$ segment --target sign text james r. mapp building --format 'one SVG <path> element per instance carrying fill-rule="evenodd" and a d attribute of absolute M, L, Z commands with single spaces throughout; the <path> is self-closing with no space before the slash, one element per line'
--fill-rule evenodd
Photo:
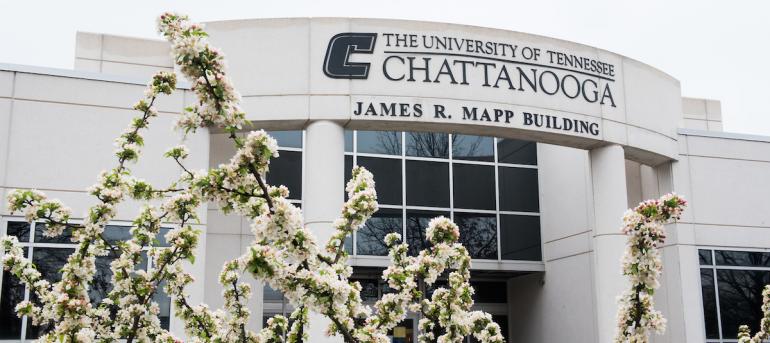
<path fill-rule="evenodd" d="M 325 239 L 344 199 L 343 188 L 353 165 L 363 165 L 375 174 L 381 209 L 346 245 L 365 300 L 372 303 L 390 290 L 378 276 L 388 262 L 382 237 L 391 232 L 401 233 L 416 252 L 425 242 L 423 231 L 430 217 L 448 215 L 461 227 L 461 240 L 472 254 L 476 307 L 492 313 L 510 342 L 539 343 L 571 342 L 610 343 L 615 329 L 616 297 L 625 288 L 619 265 L 626 238 L 619 231 L 622 213 L 639 202 L 675 190 L 691 202 L 681 222 L 667 226 L 669 236 L 663 251 L 665 271 L 656 302 L 668 320 L 668 331 L 655 342 L 734 342 L 739 324 L 759 325 L 762 286 L 770 281 L 770 138 L 722 132 L 722 116 L 719 101 L 681 97 L 679 80 L 641 62 L 594 47 L 524 33 L 440 23 L 373 19 L 301 18 L 212 22 L 207 25 L 212 44 L 223 49 L 249 121 L 277 136 L 281 157 L 273 162 L 268 182 L 286 185 L 304 212 L 305 222 L 321 240 Z M 113 142 L 134 115 L 131 107 L 153 72 L 174 69 L 166 42 L 78 32 L 74 71 L 0 64 L 0 191 L 4 195 L 15 188 L 37 188 L 73 207 L 73 213 L 81 213 L 94 201 L 85 191 L 100 171 L 113 163 Z M 224 214 L 212 203 L 201 214 L 202 242 L 192 269 L 197 278 L 190 301 L 222 306 L 218 276 L 223 262 L 241 255 L 252 240 L 248 221 Z M 132 168 L 137 176 L 164 185 L 182 172 L 162 157 L 162 151 L 183 139 L 172 128 L 175 114 L 195 99 L 183 84 L 179 92 L 156 103 L 161 113 L 147 135 L 144 157 Z M 47 278 L 54 279 L 74 246 L 67 238 L 44 238 L 40 224 L 30 225 L 0 206 L 0 235 L 16 235 Z M 13 313 L 14 305 L 30 293 L 5 272 L 0 283 L 0 340 L 16 341 L 36 338 L 41 329 Z M 229 159 L 234 151 L 222 132 L 204 131 L 187 137 L 190 169 L 208 168 Z M 253 281 L 258 291 L 250 302 L 254 329 L 261 328 L 263 318 L 293 310 L 280 293 Z M 126 204 L 105 234 L 124 238 L 139 204 Z M 418 316 L 411 315 L 393 331 L 393 342 L 415 342 Z M 91 296 L 102 297 L 110 288 L 109 259 L 102 259 Z M 184 327 L 174 317 L 167 298 L 159 297 L 164 325 L 181 335 Z M 324 336 L 320 318 L 314 318 L 310 330 L 314 342 L 338 341 Z"/>

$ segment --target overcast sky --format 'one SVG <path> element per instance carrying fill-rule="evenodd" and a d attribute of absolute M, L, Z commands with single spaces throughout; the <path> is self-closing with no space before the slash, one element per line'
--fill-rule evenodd
<path fill-rule="evenodd" d="M 639 1 L 598 0 L 500 1 L 411 0 L 349 1 L 335 0 L 219 1 L 145 1 L 141 0 L 123 1 L 64 1 L 0 0 L 0 33 L 4 44 L 0 52 L 0 62 L 72 69 L 74 61 L 75 34 L 77 30 L 143 37 L 157 37 L 154 28 L 155 17 L 163 11 L 171 10 L 189 14 L 195 21 L 272 17 L 338 16 L 345 17 L 372 17 L 439 21 L 493 27 L 543 35 L 578 42 L 612 51 L 641 61 L 663 70 L 681 81 L 683 96 L 721 99 L 725 131 L 770 135 L 770 1 L 653 0 Z"/>

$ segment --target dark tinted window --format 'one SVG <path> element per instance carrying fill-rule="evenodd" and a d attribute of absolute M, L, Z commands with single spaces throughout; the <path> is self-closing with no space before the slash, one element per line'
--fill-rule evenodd
<path fill-rule="evenodd" d="M 762 252 L 736 251 L 725 251 L 715 250 L 716 265 L 737 266 L 764 267 L 770 267 L 770 253 Z"/>
<path fill-rule="evenodd" d="M 472 299 L 477 303 L 507 303 L 507 288 L 505 282 L 471 282 L 471 286 L 473 287 L 475 292 Z"/>
<path fill-rule="evenodd" d="M 361 300 L 371 302 L 379 300 L 378 288 L 379 290 L 378 284 L 379 284 L 377 279 L 355 279 L 350 281 L 358 281 L 361 285 Z"/>
<path fill-rule="evenodd" d="M 263 297 L 264 301 L 277 301 L 279 302 L 283 300 L 283 296 L 281 292 L 279 291 L 274 289 L 267 284 L 265 284 L 263 288 Z"/>
<path fill-rule="evenodd" d="M 453 164 L 453 180 L 454 208 L 473 209 L 495 210 L 496 206 L 495 201 L 495 179 L 493 166 L 461 164 Z"/>
<path fill-rule="evenodd" d="M 406 214 L 407 222 L 406 228 L 407 232 L 407 242 L 409 246 L 409 254 L 415 256 L 422 250 L 428 247 L 428 243 L 425 235 L 425 231 L 431 219 L 440 216 L 450 217 L 449 212 L 424 211 L 412 210 L 408 210 Z"/>
<path fill-rule="evenodd" d="M 402 234 L 402 214 L 401 210 L 384 209 L 380 209 L 371 219 L 366 222 L 365 226 L 359 229 L 356 234 L 356 247 L 358 255 L 369 255 L 386 256 L 388 252 L 387 246 L 385 245 L 384 238 L 388 233 L 397 233 Z"/>
<path fill-rule="evenodd" d="M 24 292 L 25 288 L 16 277 L 9 272 L 5 271 L 2 278 L 2 287 L 0 295 L 0 324 L 0 339 L 10 339 L 17 340 L 21 338 L 21 333 L 22 319 L 17 317 L 15 310 L 16 305 L 20 302 L 24 300 Z M 23 247 L 25 256 L 27 256 L 27 249 Z"/>
<path fill-rule="evenodd" d="M 26 222 L 20 222 L 15 221 L 7 223 L 7 232 L 6 230 L 8 236 L 13 236 L 17 237 L 20 242 L 29 242 L 30 238 L 30 224 Z"/>
<path fill-rule="evenodd" d="M 267 177 L 267 183 L 275 186 L 282 185 L 286 186 L 290 192 L 290 199 L 302 199 L 302 153 L 293 151 L 280 151 L 278 158 L 271 160 Z"/>
<path fill-rule="evenodd" d="M 751 328 L 751 332 L 756 332 L 762 316 L 762 297 L 761 292 L 765 285 L 770 284 L 770 271 L 746 270 L 717 270 L 717 278 L 719 294 L 720 317 L 721 321 L 723 338 L 737 339 L 737 328 L 741 325 L 747 325 Z"/>
<path fill-rule="evenodd" d="M 393 155 L 401 155 L 401 132 L 385 131 L 357 131 L 357 152 L 360 153 L 386 154 Z"/>
<path fill-rule="evenodd" d="M 494 161 L 494 138 L 490 137 L 465 135 L 453 135 L 452 149 L 453 159 L 480 161 L 486 161 L 490 162 Z"/>
<path fill-rule="evenodd" d="M 358 165 L 362 166 L 373 174 L 379 203 L 383 204 L 398 205 L 402 204 L 402 170 L 401 165 L 402 161 L 399 159 L 394 159 L 370 157 L 365 157 L 359 156 L 357 160 Z"/>
<path fill-rule="evenodd" d="M 705 250 L 699 249 L 701 250 L 698 250 L 700 264 L 703 265 L 711 265 L 713 264 L 712 259 L 712 251 L 710 250 Z"/>
<path fill-rule="evenodd" d="M 535 142 L 525 141 L 513 139 L 498 139 L 497 145 L 498 155 L 498 162 L 501 163 L 521 164 L 528 165 L 537 165 L 537 151 Z"/>
<path fill-rule="evenodd" d="M 528 216 L 506 215 L 500 214 L 501 224 L 500 230 L 501 240 L 501 259 L 506 260 L 523 260 L 538 261 L 542 260 L 541 251 L 540 222 L 539 216 Z"/>
<path fill-rule="evenodd" d="M 406 140 L 405 144 L 407 156 L 427 157 L 438 158 L 448 158 L 449 139 L 449 135 L 445 133 L 419 132 L 406 132 L 405 135 Z"/>
<path fill-rule="evenodd" d="M 130 231 L 131 227 L 130 226 L 116 225 L 106 225 L 104 231 L 103 236 L 108 242 L 113 244 L 120 241 L 130 240 L 133 237 Z M 161 228 L 156 236 L 156 242 L 152 244 L 155 246 L 168 246 L 168 243 L 166 242 L 165 235 L 172 229 L 168 228 Z"/>
<path fill-rule="evenodd" d="M 497 259 L 497 233 L 496 216 L 493 214 L 479 214 L 455 213 L 455 222 L 460 228 L 460 241 L 467 250 L 472 258 L 481 259 Z"/>
<path fill-rule="evenodd" d="M 344 132 L 344 136 L 345 152 L 353 152 L 353 131 L 349 130 L 345 130 Z"/>
<path fill-rule="evenodd" d="M 499 180 L 500 210 L 507 211 L 530 212 L 539 212 L 538 182 L 537 169 L 520 168 L 499 167 Z"/>
<path fill-rule="evenodd" d="M 34 241 L 38 243 L 67 243 L 72 244 L 71 238 L 72 236 L 72 228 L 69 226 L 63 230 L 62 234 L 54 237 L 47 237 L 44 233 L 47 226 L 43 223 L 36 223 L 35 228 Z"/>
<path fill-rule="evenodd" d="M 406 177 L 407 199 L 407 205 L 415 206 L 438 207 L 449 207 L 449 164 L 444 162 L 412 161 L 406 161 Z"/>
<path fill-rule="evenodd" d="M 719 339 L 716 302 L 714 283 L 713 269 L 701 269 L 701 274 L 702 296 L 703 302 L 704 318 L 706 329 L 706 338 L 712 338 Z"/>
<path fill-rule="evenodd" d="M 66 264 L 67 259 L 74 249 L 46 248 L 35 248 L 33 251 L 33 262 L 37 266 L 43 277 L 45 279 L 52 283 L 57 282 L 62 279 L 60 269 Z M 47 325 L 37 326 L 33 326 L 28 320 L 27 331 L 27 339 L 37 338 L 43 333 L 53 328 Z M 31 294 L 33 301 L 38 302 L 38 300 Z"/>
<path fill-rule="evenodd" d="M 353 158 L 352 156 L 345 156 L 344 159 L 344 170 L 345 168 L 344 174 L 343 191 L 345 195 L 344 196 L 345 201 L 349 200 L 348 199 L 348 196 L 346 188 L 347 184 L 350 180 L 352 178 Z"/>
<path fill-rule="evenodd" d="M 294 148 L 302 148 L 302 131 L 269 131 L 268 134 L 275 138 L 279 146 L 279 147 Z"/>

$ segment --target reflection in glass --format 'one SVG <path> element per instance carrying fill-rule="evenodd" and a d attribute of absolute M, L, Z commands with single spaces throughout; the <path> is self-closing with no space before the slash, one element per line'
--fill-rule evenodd
<path fill-rule="evenodd" d="M 161 328 L 168 330 L 170 327 L 170 316 L 171 300 L 169 296 L 165 293 L 164 289 L 166 285 L 165 281 L 159 284 L 158 290 L 153 297 L 153 301 L 157 303 L 160 311 L 158 315 L 160 322 Z"/>
<path fill-rule="evenodd" d="M 500 214 L 501 224 L 500 229 L 501 259 L 506 260 L 521 260 L 538 261 L 542 260 L 541 251 L 540 222 L 540 218 L 536 216 L 504 215 Z"/>
<path fill-rule="evenodd" d="M 285 148 L 302 148 L 302 131 L 268 131 L 267 133 L 274 138 L 275 138 L 279 146 Z"/>
<path fill-rule="evenodd" d="M 514 139 L 498 139 L 497 144 L 498 162 L 501 163 L 519 164 L 526 165 L 537 165 L 537 151 L 535 142 L 526 141 Z"/>
<path fill-rule="evenodd" d="M 352 156 L 344 156 L 344 177 L 343 186 L 344 198 L 346 202 L 348 199 L 348 195 L 346 190 L 345 189 L 347 184 L 350 180 L 352 178 L 353 158 Z"/>
<path fill-rule="evenodd" d="M 736 266 L 765 267 L 770 267 L 770 253 L 762 252 L 740 251 L 726 251 L 716 250 L 715 253 L 716 265 Z"/>
<path fill-rule="evenodd" d="M 379 284 L 377 279 L 354 279 L 350 281 L 356 281 L 360 283 L 361 287 L 361 299 L 366 302 L 374 302 L 379 299 L 378 290 L 378 284 Z"/>
<path fill-rule="evenodd" d="M 405 135 L 406 140 L 405 145 L 406 149 L 405 154 L 408 156 L 424 157 L 439 158 L 448 158 L 449 139 L 449 135 L 445 133 L 423 132 L 406 132 Z"/>
<path fill-rule="evenodd" d="M 362 166 L 373 174 L 379 203 L 381 204 L 398 205 L 402 205 L 402 178 L 401 165 L 402 161 L 399 159 L 395 159 L 371 157 L 358 157 L 357 161 L 358 165 Z"/>
<path fill-rule="evenodd" d="M 357 131 L 357 152 L 360 153 L 382 154 L 395 155 L 401 155 L 401 132 L 387 131 Z"/>
<path fill-rule="evenodd" d="M 408 252 L 410 256 L 415 256 L 422 250 L 428 248 L 429 244 L 426 238 L 425 231 L 431 219 L 440 216 L 451 217 L 448 212 L 427 211 L 411 210 L 407 210 L 406 217 L 407 222 L 406 229 L 406 237 L 408 245 L 409 245 Z"/>
<path fill-rule="evenodd" d="M 29 242 L 30 238 L 30 224 L 26 222 L 11 221 L 7 223 L 7 227 L 6 231 L 8 236 L 14 236 L 18 238 L 19 242 Z"/>
<path fill-rule="evenodd" d="M 538 176 L 536 169 L 503 167 L 499 167 L 498 176 L 499 180 L 500 210 L 505 211 L 530 212 L 539 212 Z"/>
<path fill-rule="evenodd" d="M 345 152 L 353 152 L 353 131 L 349 130 L 345 130 L 344 133 L 344 138 Z"/>
<path fill-rule="evenodd" d="M 116 225 L 106 225 L 102 236 L 106 239 L 109 243 L 114 244 L 118 242 L 132 239 L 132 235 L 130 231 L 131 227 L 130 226 Z M 163 227 L 161 227 L 155 239 L 157 241 L 152 244 L 155 246 L 163 247 L 169 245 L 164 236 L 172 229 Z"/>
<path fill-rule="evenodd" d="M 472 258 L 479 259 L 497 259 L 497 233 L 496 216 L 493 214 L 479 214 L 459 213 L 455 212 L 455 222 L 460 228 L 460 241 L 467 250 Z"/>
<path fill-rule="evenodd" d="M 52 283 L 60 281 L 61 277 L 60 269 L 64 266 L 68 257 L 75 249 L 47 248 L 35 248 L 33 251 L 33 261 L 42 275 L 42 277 Z M 40 326 L 33 326 L 31 321 L 27 321 L 27 339 L 36 339 L 43 333 L 53 329 L 47 324 Z M 30 299 L 39 305 L 39 300 L 31 292 Z"/>
<path fill-rule="evenodd" d="M 406 173 L 407 205 L 414 206 L 439 207 L 449 207 L 449 164 L 444 162 L 435 162 L 406 160 Z"/>
<path fill-rule="evenodd" d="M 699 249 L 698 251 L 699 257 L 699 261 L 701 265 L 712 265 L 712 254 L 711 250 L 707 250 Z"/>
<path fill-rule="evenodd" d="M 466 135 L 454 134 L 452 140 L 452 151 L 453 159 L 494 162 L 494 139 L 491 137 Z"/>
<path fill-rule="evenodd" d="M 453 182 L 454 204 L 454 208 L 471 209 L 495 210 L 496 206 L 495 201 L 495 179 L 493 166 L 461 164 L 453 164 Z"/>
<path fill-rule="evenodd" d="M 763 314 L 761 310 L 762 300 L 761 292 L 764 286 L 770 283 L 770 271 L 748 270 L 717 270 L 717 279 L 719 295 L 719 304 L 723 338 L 737 339 L 737 328 L 741 325 L 746 324 L 751 328 L 751 332 L 756 332 Z"/>
<path fill-rule="evenodd" d="M 389 253 L 383 238 L 390 233 L 402 233 L 402 214 L 401 210 L 385 209 L 381 209 L 373 215 L 371 219 L 367 221 L 365 225 L 356 232 L 356 247 L 358 255 L 366 255 L 385 256 Z"/>
<path fill-rule="evenodd" d="M 274 289 L 267 284 L 264 284 L 263 291 L 263 300 L 267 302 L 280 302 L 284 299 L 283 294 L 279 291 Z"/>
<path fill-rule="evenodd" d="M 44 234 L 46 227 L 45 223 L 36 223 L 35 225 L 34 242 L 41 243 L 57 243 L 72 244 L 71 238 L 72 236 L 72 228 L 69 224 L 62 232 L 62 234 L 55 237 L 49 237 Z"/>
<path fill-rule="evenodd" d="M 0 295 L 0 324 L 0 339 L 8 339 L 19 340 L 21 336 L 22 319 L 17 317 L 15 308 L 18 303 L 24 300 L 24 294 L 25 286 L 14 276 L 9 272 L 3 272 L 2 283 L 2 287 Z M 24 248 L 24 256 L 27 256 L 27 248 Z"/>
<path fill-rule="evenodd" d="M 282 185 L 286 186 L 290 192 L 289 199 L 296 199 L 298 200 L 302 198 L 302 153 L 294 151 L 280 151 L 280 157 L 271 160 L 266 179 L 268 184 L 277 186 Z"/>
<path fill-rule="evenodd" d="M 701 269 L 701 277 L 702 295 L 703 303 L 704 319 L 706 330 L 706 338 L 711 338 L 718 339 L 719 337 L 716 302 L 714 283 L 713 269 Z"/>

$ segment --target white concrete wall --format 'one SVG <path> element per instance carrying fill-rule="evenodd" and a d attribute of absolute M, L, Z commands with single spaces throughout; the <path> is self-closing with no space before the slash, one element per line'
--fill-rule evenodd
<path fill-rule="evenodd" d="M 86 32 L 78 32 L 76 38 L 76 45 L 74 69 L 116 75 L 143 77 L 148 77 L 160 70 L 173 71 L 174 67 L 169 45 L 166 41 Z"/>
<path fill-rule="evenodd" d="M 512 342 L 597 342 L 594 288 L 592 269 L 592 195 L 588 151 L 545 144 L 538 144 L 538 163 L 540 195 L 541 225 L 545 274 L 538 273 L 512 279 L 509 283 L 509 305 L 511 310 Z"/>
<path fill-rule="evenodd" d="M 722 122 L 721 103 L 716 100 L 693 98 L 683 97 L 682 102 L 683 120 L 681 128 L 700 130 L 721 132 L 723 128 Z"/>
<path fill-rule="evenodd" d="M 12 189 L 31 188 L 43 191 L 51 198 L 59 199 L 73 209 L 73 219 L 82 218 L 88 207 L 99 202 L 86 192 L 86 188 L 94 184 L 100 171 L 116 166 L 113 141 L 128 127 L 131 119 L 140 114 L 131 108 L 135 102 L 143 97 L 145 81 L 139 82 L 129 78 L 102 77 L 94 74 L 31 68 L 27 71 L 5 70 L 0 72 L 0 194 L 3 200 Z M 159 187 L 166 187 L 183 172 L 173 161 L 162 156 L 165 150 L 182 142 L 182 135 L 172 130 L 176 116 L 183 106 L 185 91 L 181 89 L 171 96 L 161 96 L 156 103 L 160 115 L 151 120 L 149 130 L 143 132 L 145 142 L 140 160 L 135 164 L 128 164 L 134 175 L 150 182 Z M 192 152 L 186 163 L 191 170 L 208 166 L 209 146 L 207 129 L 188 136 L 184 142 Z M 115 222 L 130 223 L 138 213 L 141 203 L 129 201 L 119 206 Z M 204 236 L 196 256 L 199 262 L 188 269 L 195 275 L 203 275 L 206 240 Z M 190 287 L 191 301 L 200 302 L 203 298 L 203 282 L 197 282 Z M 207 222 L 205 205 L 201 211 L 199 228 L 204 230 Z M 10 216 L 6 202 L 0 203 L 0 216 Z M 176 319 L 172 319 L 172 327 L 179 329 L 183 328 Z"/>

